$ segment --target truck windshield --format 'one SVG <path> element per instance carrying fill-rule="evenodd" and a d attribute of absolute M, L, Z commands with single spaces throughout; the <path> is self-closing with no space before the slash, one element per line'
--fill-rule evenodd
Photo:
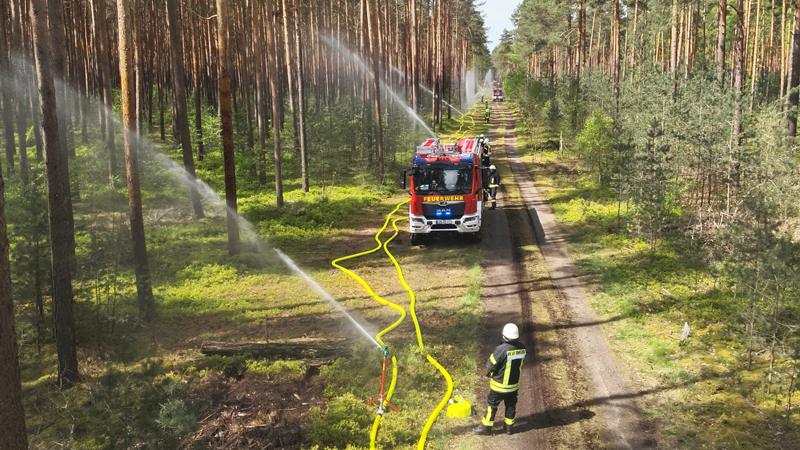
<path fill-rule="evenodd" d="M 461 166 L 434 166 L 420 167 L 416 168 L 413 175 L 413 179 L 415 190 L 415 194 L 424 195 L 429 193 L 448 194 L 470 194 L 472 190 L 472 168 L 468 165 Z"/>

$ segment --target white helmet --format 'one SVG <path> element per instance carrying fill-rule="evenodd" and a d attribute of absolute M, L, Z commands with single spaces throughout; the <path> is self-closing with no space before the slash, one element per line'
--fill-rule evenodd
<path fill-rule="evenodd" d="M 519 331 L 517 326 L 513 323 L 509 323 L 504 326 L 502 334 L 506 339 L 511 340 L 515 340 L 519 338 Z"/>
<path fill-rule="evenodd" d="M 494 165 L 490 165 L 489 169 L 492 170 L 496 170 L 496 166 Z"/>

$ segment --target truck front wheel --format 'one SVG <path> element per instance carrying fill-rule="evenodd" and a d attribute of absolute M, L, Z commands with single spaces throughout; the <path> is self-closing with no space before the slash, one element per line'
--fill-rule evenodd
<path fill-rule="evenodd" d="M 422 244 L 423 240 L 423 236 L 419 233 L 411 233 L 411 245 L 413 246 L 417 246 Z"/>

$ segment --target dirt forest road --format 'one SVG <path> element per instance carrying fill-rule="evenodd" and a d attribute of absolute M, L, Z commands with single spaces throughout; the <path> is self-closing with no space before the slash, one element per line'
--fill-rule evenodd
<path fill-rule="evenodd" d="M 518 155 L 512 116 L 503 104 L 495 104 L 490 138 L 494 153 L 492 162 L 497 165 L 502 179 L 497 211 L 486 211 L 483 247 L 486 257 L 484 268 L 485 280 L 482 302 L 484 310 L 482 343 L 478 366 L 480 371 L 493 348 L 500 343 L 500 331 L 505 323 L 514 322 L 521 326 L 522 338 L 528 349 L 528 357 L 524 365 L 514 435 L 507 436 L 501 432 L 504 410 L 501 404 L 495 420 L 494 435 L 481 438 L 484 449 L 659 449 L 654 428 L 640 414 L 636 401 L 637 393 L 631 390 L 601 328 L 601 323 L 588 305 L 586 293 L 574 273 L 574 266 L 549 204 L 538 190 Z M 479 416 L 486 413 L 487 379 L 475 406 Z"/>

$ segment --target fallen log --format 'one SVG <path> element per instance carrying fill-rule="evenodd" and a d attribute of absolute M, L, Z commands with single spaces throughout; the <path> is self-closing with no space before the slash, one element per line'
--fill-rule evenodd
<path fill-rule="evenodd" d="M 268 342 L 204 342 L 201 346 L 200 352 L 206 355 L 235 356 L 236 355 L 249 354 L 256 358 L 260 358 L 272 360 L 284 360 L 303 361 L 310 366 L 316 366 L 329 364 L 339 358 L 350 356 L 356 340 L 348 339 L 300 338 Z"/>

